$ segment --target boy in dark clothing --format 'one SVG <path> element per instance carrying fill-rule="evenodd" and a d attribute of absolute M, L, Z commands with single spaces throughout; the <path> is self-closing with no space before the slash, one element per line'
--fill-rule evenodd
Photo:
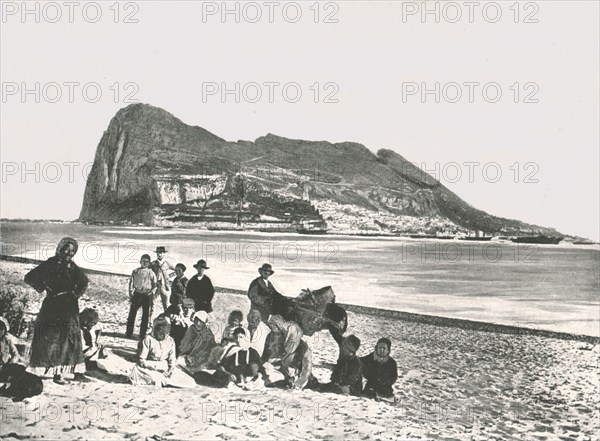
<path fill-rule="evenodd" d="M 182 305 L 185 297 L 186 287 L 187 289 L 188 280 L 185 276 L 186 266 L 181 263 L 177 263 L 175 267 L 176 276 L 171 285 L 171 295 L 169 300 L 171 305 Z"/>
<path fill-rule="evenodd" d="M 362 368 L 360 359 L 355 355 L 360 346 L 360 339 L 352 334 L 346 337 L 343 336 L 337 332 L 330 329 L 331 334 L 338 344 L 340 349 L 339 357 L 331 376 L 331 382 L 320 386 L 319 390 L 323 392 L 329 392 L 347 395 L 360 396 L 362 392 Z"/>
<path fill-rule="evenodd" d="M 362 373 L 367 382 L 363 394 L 371 398 L 380 399 L 386 401 L 395 401 L 392 386 L 396 381 L 398 376 L 397 371 L 397 365 L 394 359 L 390 358 L 391 341 L 386 338 L 381 338 L 377 343 L 374 352 L 366 356 L 360 358 L 362 365 Z"/>

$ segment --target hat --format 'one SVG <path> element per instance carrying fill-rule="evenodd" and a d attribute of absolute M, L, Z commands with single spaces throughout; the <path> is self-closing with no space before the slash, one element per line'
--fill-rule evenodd
<path fill-rule="evenodd" d="M 360 339 L 353 334 L 350 335 L 346 337 L 346 339 L 349 344 L 353 347 L 355 351 L 358 351 L 361 342 Z"/>
<path fill-rule="evenodd" d="M 158 253 L 166 253 L 167 251 L 164 246 L 157 246 L 155 252 Z"/>
<path fill-rule="evenodd" d="M 194 318 L 199 320 L 203 322 L 203 323 L 207 323 L 208 322 L 210 317 L 208 313 L 206 311 L 200 310 L 195 313 Z"/>
<path fill-rule="evenodd" d="M 199 268 L 209 269 L 205 260 L 201 259 L 194 265 L 192 266 L 195 268 Z"/>
<path fill-rule="evenodd" d="M 177 263 L 175 267 L 176 268 L 180 267 L 184 274 L 187 269 L 185 265 L 181 263 Z"/>
<path fill-rule="evenodd" d="M 274 270 L 272 268 L 271 264 L 265 263 L 258 269 L 260 273 L 261 269 L 263 271 L 269 272 L 270 274 L 274 274 Z"/>
<path fill-rule="evenodd" d="M 184 298 L 182 302 L 183 307 L 186 308 L 193 308 L 195 307 L 195 303 L 193 299 L 189 298 Z"/>

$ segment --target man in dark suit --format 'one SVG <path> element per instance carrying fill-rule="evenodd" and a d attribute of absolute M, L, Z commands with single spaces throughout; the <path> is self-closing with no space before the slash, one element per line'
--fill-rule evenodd
<path fill-rule="evenodd" d="M 279 302 L 284 298 L 273 286 L 273 285 L 268 279 L 274 272 L 271 265 L 265 262 L 258 270 L 260 277 L 259 277 L 252 281 L 248 290 L 248 296 L 251 302 L 251 309 L 257 309 L 261 314 L 261 320 L 266 323 L 273 312 L 274 303 Z"/>
<path fill-rule="evenodd" d="M 185 297 L 189 298 L 194 300 L 195 307 L 195 311 L 205 311 L 209 313 L 213 311 L 212 306 L 212 301 L 214 296 L 215 290 L 210 279 L 203 273 L 208 268 L 206 261 L 201 259 L 193 267 L 199 272 L 189 280 L 185 292 Z"/>

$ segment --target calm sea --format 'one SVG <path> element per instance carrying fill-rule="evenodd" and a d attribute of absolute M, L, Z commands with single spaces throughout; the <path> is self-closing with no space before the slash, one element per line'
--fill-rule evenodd
<path fill-rule="evenodd" d="M 271 281 L 285 295 L 297 295 L 302 288 L 316 289 L 331 284 L 339 302 L 412 312 L 600 336 L 600 253 L 597 246 L 570 246 L 481 243 L 449 240 L 415 240 L 392 238 L 225 232 L 137 227 L 113 227 L 70 224 L 3 222 L 0 226 L 1 253 L 44 260 L 53 255 L 56 244 L 62 236 L 73 236 L 81 243 L 75 261 L 82 267 L 129 274 L 138 264 L 141 254 L 148 253 L 155 259 L 155 246 L 166 246 L 168 261 L 186 264 L 188 278 L 195 273 L 192 265 L 200 258 L 206 259 L 210 267 L 207 274 L 216 286 L 245 290 L 253 278 L 258 277 L 257 268 L 264 262 L 270 262 L 276 271 Z"/>

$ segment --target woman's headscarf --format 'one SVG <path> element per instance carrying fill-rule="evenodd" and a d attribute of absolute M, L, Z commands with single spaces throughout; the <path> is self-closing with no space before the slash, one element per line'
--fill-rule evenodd
<path fill-rule="evenodd" d="M 267 324 L 271 329 L 271 330 L 285 333 L 287 330 L 286 323 L 282 316 L 278 315 L 272 315 L 269 319 Z"/>
<path fill-rule="evenodd" d="M 192 315 L 192 320 L 197 319 L 206 324 L 209 320 L 210 318 L 209 314 L 205 311 L 201 310 L 199 310 Z"/>
<path fill-rule="evenodd" d="M 275 341 L 274 346 L 275 350 L 274 352 L 280 354 L 282 361 L 282 366 L 286 371 L 293 360 L 293 356 L 297 349 L 303 336 L 302 330 L 298 324 L 294 322 L 287 322 L 279 315 L 274 315 L 269 318 L 268 324 L 274 334 Z"/>
<path fill-rule="evenodd" d="M 55 255 L 59 256 L 62 250 L 68 245 L 73 245 L 75 249 L 75 253 L 77 252 L 78 248 L 78 242 L 73 238 L 69 237 L 65 237 L 60 240 L 60 241 L 57 246 L 55 253 Z"/>

